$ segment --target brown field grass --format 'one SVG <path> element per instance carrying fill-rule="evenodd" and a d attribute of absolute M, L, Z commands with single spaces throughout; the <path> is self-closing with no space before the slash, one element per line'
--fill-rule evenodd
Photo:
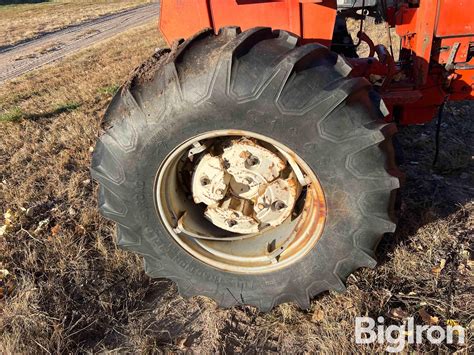
<path fill-rule="evenodd" d="M 389 29 L 385 23 L 376 24 L 373 18 L 368 17 L 363 21 L 362 30 L 364 32 L 373 40 L 375 45 L 380 44 L 384 45 L 389 51 L 393 50 L 393 54 L 396 61 L 400 50 L 400 40 L 394 28 Z M 348 30 L 352 37 L 355 44 L 359 42 L 357 36 L 360 29 L 360 20 L 348 18 L 346 22 Z M 361 41 L 357 50 L 357 54 L 361 57 L 368 57 L 370 50 L 369 45 L 362 41 Z"/>
<path fill-rule="evenodd" d="M 46 2 L 31 4 L 26 4 L 4 5 L 0 6 L 0 47 L 13 44 L 23 40 L 35 37 L 42 33 L 48 32 L 62 28 L 107 14 L 117 12 L 149 2 L 151 0 L 77 0 L 73 1 L 69 0 L 56 0 Z"/>
<path fill-rule="evenodd" d="M 10 271 L 8 276 L 0 274 L 0 353 L 93 352 L 108 350 L 142 352 L 161 350 L 184 351 L 191 349 L 197 353 L 277 351 L 290 353 L 316 351 L 332 353 L 371 351 L 382 351 L 386 345 L 376 344 L 362 347 L 354 344 L 354 320 L 356 316 L 384 316 L 389 324 L 401 324 L 406 317 L 414 316 L 418 325 L 437 319 L 440 325 L 456 322 L 469 329 L 468 344 L 464 346 L 419 344 L 407 347 L 406 351 L 473 351 L 473 266 L 472 233 L 474 225 L 473 212 L 473 149 L 472 103 L 449 104 L 442 129 L 440 164 L 435 168 L 430 167 L 434 151 L 434 124 L 402 128 L 399 135 L 407 158 L 402 166 L 408 176 L 401 207 L 400 226 L 395 234 L 384 237 L 378 252 L 379 264 L 374 270 L 362 269 L 349 277 L 347 294 L 325 293 L 315 298 L 309 311 L 302 311 L 292 304 L 281 305 L 268 314 L 260 314 L 252 307 L 238 307 L 230 310 L 218 309 L 213 301 L 202 297 L 183 299 L 170 281 L 150 278 L 143 273 L 141 258 L 115 248 L 113 225 L 98 215 L 96 204 L 96 185 L 91 181 L 88 168 L 101 117 L 113 93 L 127 77 L 129 72 L 163 43 L 155 31 L 155 24 L 150 24 L 100 44 L 52 66 L 31 73 L 0 87 L 0 114 L 4 121 L 0 123 L 0 210 L 5 216 L 6 232 L 0 239 L 0 269 Z"/>

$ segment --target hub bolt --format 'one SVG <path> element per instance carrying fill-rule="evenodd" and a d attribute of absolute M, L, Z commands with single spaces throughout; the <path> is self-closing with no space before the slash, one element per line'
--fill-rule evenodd
<path fill-rule="evenodd" d="M 253 183 L 253 179 L 249 177 L 246 177 L 244 180 L 245 184 L 249 185 Z"/>
<path fill-rule="evenodd" d="M 234 220 L 228 220 L 227 223 L 230 228 L 235 227 L 233 226 L 237 225 L 237 222 Z"/>
<path fill-rule="evenodd" d="M 275 201 L 273 204 L 273 209 L 279 211 L 287 207 L 285 203 L 281 201 Z"/>
<path fill-rule="evenodd" d="M 205 177 L 204 177 L 202 178 L 201 179 L 201 184 L 202 186 L 206 186 L 210 184 L 210 182 L 209 178 Z"/>
<path fill-rule="evenodd" d="M 230 168 L 230 163 L 227 159 L 223 159 L 223 167 L 226 169 Z"/>
<path fill-rule="evenodd" d="M 254 167 L 258 165 L 259 165 L 260 161 L 259 161 L 258 157 L 254 156 L 249 156 L 246 161 L 246 165 L 249 167 Z"/>

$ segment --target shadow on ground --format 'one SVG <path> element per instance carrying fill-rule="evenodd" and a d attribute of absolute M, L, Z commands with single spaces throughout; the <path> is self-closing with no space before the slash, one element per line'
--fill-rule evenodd
<path fill-rule="evenodd" d="M 397 241 L 402 241 L 412 235 L 417 233 L 418 229 L 429 223 L 444 219 L 451 215 L 455 214 L 468 203 L 474 201 L 474 163 L 472 159 L 474 155 L 474 127 L 472 123 L 473 102 L 450 103 L 446 108 L 442 117 L 439 144 L 439 158 L 434 165 L 436 145 L 436 119 L 424 125 L 417 125 L 399 128 L 398 138 L 402 151 L 402 160 L 400 167 L 406 174 L 406 183 L 401 190 L 401 204 L 399 212 L 398 229 L 394 236 L 386 236 L 379 248 L 379 253 L 382 260 L 391 250 L 397 246 Z"/>

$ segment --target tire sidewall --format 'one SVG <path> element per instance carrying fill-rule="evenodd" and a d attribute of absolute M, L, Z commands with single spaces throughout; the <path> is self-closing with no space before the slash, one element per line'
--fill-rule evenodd
<path fill-rule="evenodd" d="M 328 195 L 341 194 L 351 195 L 355 192 L 351 184 L 347 184 L 347 175 L 344 169 L 344 153 L 339 158 L 336 144 L 320 139 L 316 125 L 318 118 L 314 113 L 296 117 L 289 117 L 280 113 L 273 103 L 256 101 L 240 104 L 220 98 L 217 100 L 210 100 L 199 106 L 194 106 L 183 102 L 167 112 L 153 130 L 143 126 L 137 134 L 141 141 L 139 154 L 131 158 L 126 172 L 139 181 L 128 196 L 135 196 L 133 207 L 138 224 L 142 226 L 143 238 L 150 244 L 150 254 L 159 260 L 161 267 L 169 270 L 169 275 L 199 286 L 201 293 L 205 294 L 208 287 L 211 294 L 218 288 L 237 291 L 252 290 L 252 295 L 257 298 L 280 293 L 291 287 L 306 288 L 315 281 L 326 282 L 325 278 L 333 273 L 337 262 L 350 254 L 353 245 L 350 235 L 337 220 L 344 219 L 344 225 L 357 225 L 357 215 L 346 212 L 343 217 L 329 205 L 326 223 L 322 236 L 314 248 L 304 257 L 280 270 L 258 274 L 241 274 L 219 270 L 200 261 L 189 254 L 174 240 L 160 218 L 156 208 L 155 193 L 155 181 L 161 165 L 168 155 L 177 147 L 191 138 L 215 130 L 239 130 L 256 133 L 278 141 L 297 153 L 310 167 L 320 180 L 324 193 Z M 329 161 L 314 151 L 334 152 Z M 351 191 L 344 191 L 344 186 L 348 187 Z"/>

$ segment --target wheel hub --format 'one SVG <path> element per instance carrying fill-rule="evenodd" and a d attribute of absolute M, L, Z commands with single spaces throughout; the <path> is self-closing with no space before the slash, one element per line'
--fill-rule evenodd
<path fill-rule="evenodd" d="M 190 254 L 203 262 L 223 270 L 242 273 L 260 273 L 283 267 L 294 262 L 310 251 L 318 240 L 324 227 L 326 212 L 324 196 L 320 183 L 311 169 L 298 155 L 275 140 L 254 133 L 230 130 L 209 132 L 193 138 L 177 146 L 163 162 L 158 172 L 156 186 L 156 199 L 158 213 L 172 237 Z"/>
<path fill-rule="evenodd" d="M 301 187 L 295 177 L 293 172 L 286 170 L 287 166 L 286 162 L 275 153 L 270 150 L 247 138 L 229 140 L 223 144 L 223 153 L 213 156 L 211 152 L 204 154 L 196 166 L 193 176 L 192 189 L 194 203 L 204 203 L 208 206 L 204 214 L 213 224 L 222 229 L 241 234 L 256 233 L 268 226 L 277 226 L 281 224 L 290 216 L 298 196 L 301 191 Z"/>

